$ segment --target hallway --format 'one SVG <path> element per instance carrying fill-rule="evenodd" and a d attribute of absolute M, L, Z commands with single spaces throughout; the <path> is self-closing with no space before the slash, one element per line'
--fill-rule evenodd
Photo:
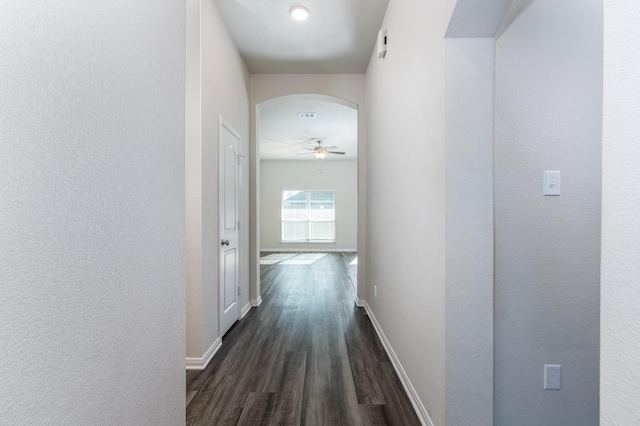
<path fill-rule="evenodd" d="M 278 256 L 271 256 L 273 264 L 261 265 L 262 303 L 234 326 L 224 338 L 222 347 L 204 371 L 187 371 L 187 425 L 252 425 L 273 424 L 296 425 L 411 425 L 420 423 L 364 310 L 354 306 L 356 265 L 351 265 L 356 253 L 328 253 L 323 256 L 308 254 L 279 261 Z"/>

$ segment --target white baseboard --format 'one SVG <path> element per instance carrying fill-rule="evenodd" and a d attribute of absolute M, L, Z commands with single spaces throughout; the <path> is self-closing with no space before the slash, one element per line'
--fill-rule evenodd
<path fill-rule="evenodd" d="M 240 315 L 240 319 L 244 318 L 248 312 L 249 312 L 252 306 L 251 302 L 249 301 L 242 309 Z"/>
<path fill-rule="evenodd" d="M 260 295 L 257 299 L 252 299 L 251 302 L 251 306 L 254 307 L 258 307 L 262 303 L 262 299 Z"/>
<path fill-rule="evenodd" d="M 220 348 L 222 344 L 222 340 L 219 336 L 201 358 L 186 358 L 186 370 L 204 370 L 215 354 Z"/>
<path fill-rule="evenodd" d="M 360 308 L 365 308 L 366 304 L 367 304 L 366 300 L 361 299 L 357 298 L 356 297 L 355 302 L 356 306 Z M 369 312 L 368 310 L 367 312 Z"/>
<path fill-rule="evenodd" d="M 433 426 L 434 424 L 430 418 L 426 409 L 417 394 L 398 358 L 377 321 L 366 300 L 360 300 L 359 298 L 358 302 L 362 302 L 366 311 L 375 330 L 378 335 L 385 350 L 390 359 L 393 366 L 399 378 L 422 425 L 427 426 Z"/>

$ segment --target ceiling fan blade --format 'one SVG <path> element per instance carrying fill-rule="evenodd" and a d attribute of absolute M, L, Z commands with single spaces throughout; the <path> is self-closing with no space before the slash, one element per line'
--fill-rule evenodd
<path fill-rule="evenodd" d="M 313 151 L 309 152 L 300 152 L 295 155 L 313 154 L 315 153 Z"/>
<path fill-rule="evenodd" d="M 316 141 L 317 141 L 317 138 L 309 138 L 302 140 L 298 140 L 292 143 L 294 145 L 298 145 L 296 146 L 303 145 L 307 145 Z"/>
<path fill-rule="evenodd" d="M 311 152 L 315 151 L 315 148 L 307 147 L 302 147 L 303 150 L 307 151 L 311 151 Z"/>
<path fill-rule="evenodd" d="M 322 147 L 326 150 L 330 150 L 337 149 L 339 148 L 336 146 L 332 146 L 324 147 L 324 146 Z"/>
<path fill-rule="evenodd" d="M 326 153 L 331 154 L 338 154 L 342 155 L 346 154 L 346 152 L 334 151 L 326 151 Z"/>

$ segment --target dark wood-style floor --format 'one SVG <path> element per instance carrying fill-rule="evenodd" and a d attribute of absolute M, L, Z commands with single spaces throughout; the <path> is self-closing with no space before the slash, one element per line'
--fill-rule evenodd
<path fill-rule="evenodd" d="M 385 352 L 364 310 L 354 306 L 356 267 L 348 264 L 356 257 L 354 253 L 330 253 L 309 265 L 279 264 L 261 265 L 262 305 L 253 309 L 224 336 L 222 347 L 204 371 L 187 371 L 186 425 L 420 425 L 419 421 Z"/>

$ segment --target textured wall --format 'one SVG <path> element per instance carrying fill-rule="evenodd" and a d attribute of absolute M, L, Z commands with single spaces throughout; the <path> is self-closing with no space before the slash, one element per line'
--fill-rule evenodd
<path fill-rule="evenodd" d="M 600 424 L 607 426 L 640 424 L 640 312 L 640 259 L 638 255 L 640 244 L 640 180 L 638 172 L 640 161 L 640 74 L 638 70 L 640 66 L 640 27 L 640 4 L 635 1 L 605 1 L 604 90 L 602 250 L 601 329 L 601 411 Z"/>
<path fill-rule="evenodd" d="M 184 93 L 185 15 L 183 2 L 169 0 L 150 7 L 147 1 L 133 0 L 90 3 L 73 0 L 35 3 L 9 0 L 1 1 L 0 76 L 0 259 L 0 425 L 58 424 L 62 425 L 115 424 L 175 425 L 184 422 Z"/>
<path fill-rule="evenodd" d="M 281 161 L 265 160 L 261 161 L 261 244 L 263 250 L 277 249 L 294 250 L 313 250 L 317 251 L 328 250 L 356 250 L 357 243 L 357 161 L 333 161 L 325 159 L 321 161 Z M 335 190 L 336 220 L 336 242 L 319 244 L 305 243 L 281 243 L 281 220 L 282 190 Z"/>
<path fill-rule="evenodd" d="M 387 29 L 388 49 L 386 57 L 382 60 L 373 55 L 367 73 L 367 301 L 433 421 L 438 425 L 444 424 L 445 414 L 445 128 L 445 81 L 443 39 L 455 1 L 391 0 L 382 27 Z M 373 297 L 373 286 L 377 286 L 377 298 Z"/>
<path fill-rule="evenodd" d="M 598 423 L 599 274 L 600 254 L 600 203 L 602 96 L 602 5 L 600 0 L 515 0 L 496 42 L 495 137 L 495 344 L 494 417 L 496 425 L 593 425 Z M 543 368 L 545 364 L 562 364 L 562 391 L 543 390 Z M 561 170 L 562 193 L 560 197 L 542 197 L 544 170 Z"/>
<path fill-rule="evenodd" d="M 494 38 L 450 39 L 445 40 L 446 90 L 446 318 L 445 354 L 446 364 L 446 423 L 454 425 L 489 425 L 493 423 L 493 269 L 494 245 L 493 218 L 493 102 L 495 47 Z"/>

